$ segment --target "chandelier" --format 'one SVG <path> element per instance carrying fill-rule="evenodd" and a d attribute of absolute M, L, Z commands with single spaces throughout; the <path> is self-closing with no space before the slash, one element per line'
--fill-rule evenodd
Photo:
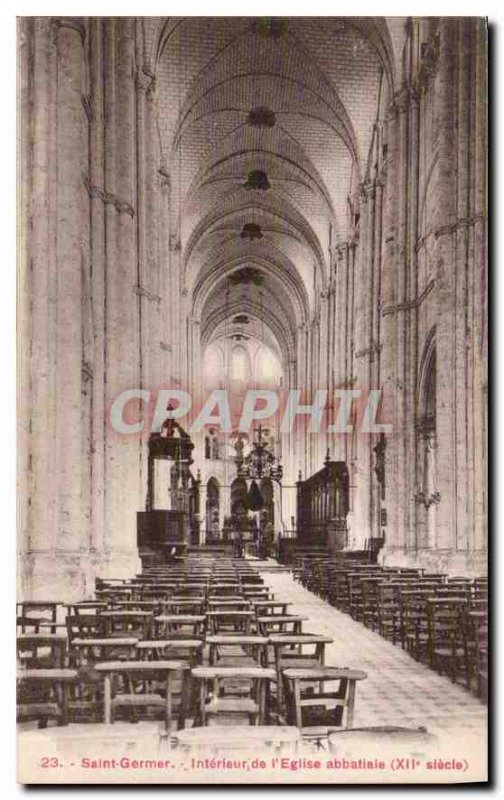
<path fill-rule="evenodd" d="M 260 426 L 258 430 L 258 440 L 254 442 L 250 453 L 244 458 L 241 449 L 237 451 L 237 456 L 236 460 L 238 477 L 242 477 L 246 479 L 257 480 L 265 478 L 269 478 L 280 483 L 283 476 L 283 467 L 275 458 L 262 441 L 262 427 Z"/>

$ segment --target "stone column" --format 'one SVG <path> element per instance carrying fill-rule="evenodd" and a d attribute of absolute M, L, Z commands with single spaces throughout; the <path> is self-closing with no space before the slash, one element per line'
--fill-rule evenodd
<path fill-rule="evenodd" d="M 398 512 L 397 479 L 399 439 L 395 424 L 396 414 L 397 381 L 396 376 L 396 348 L 397 338 L 396 285 L 395 274 L 397 262 L 396 249 L 397 243 L 398 139 L 398 110 L 392 102 L 387 117 L 387 157 L 382 249 L 382 274 L 380 300 L 381 321 L 380 326 L 380 380 L 382 395 L 382 413 L 384 422 L 394 425 L 392 431 L 386 440 L 385 467 L 386 499 L 384 505 L 387 515 L 384 553 L 392 553 L 403 545 L 403 532 L 398 525 Z"/>
<path fill-rule="evenodd" d="M 164 384 L 162 372 L 163 353 L 162 349 L 163 333 L 161 323 L 161 283 L 159 241 L 158 237 L 159 215 L 162 204 L 161 188 L 159 184 L 157 166 L 159 159 L 158 147 L 155 140 L 155 77 L 142 69 L 138 69 L 135 78 L 136 162 L 136 194 L 137 198 L 136 237 L 138 248 L 138 284 L 136 290 L 137 297 L 138 327 L 140 339 L 140 386 L 155 394 Z M 149 413 L 146 405 L 142 408 L 145 422 L 140 441 L 140 479 L 143 493 L 146 489 L 148 441 L 149 440 L 152 405 Z M 137 54 L 137 60 L 143 60 L 141 55 Z"/>
<path fill-rule="evenodd" d="M 474 404 L 473 408 L 474 420 L 474 538 L 473 543 L 476 559 L 475 569 L 486 572 L 487 530 L 488 505 L 487 500 L 487 383 L 487 289 L 488 285 L 487 268 L 487 171 L 486 151 L 487 131 L 487 42 L 486 23 L 484 19 L 472 20 L 474 31 L 473 47 L 474 57 L 473 105 L 474 113 L 472 130 L 474 143 L 473 158 L 474 189 L 472 214 L 474 219 L 473 242 L 472 290 L 473 294 L 472 355 L 474 365 L 473 380 Z"/>
<path fill-rule="evenodd" d="M 370 325 L 370 349 L 369 360 L 370 388 L 375 389 L 380 389 L 380 316 L 379 309 L 381 289 L 382 270 L 381 259 L 382 236 L 383 200 L 383 181 L 381 177 L 375 181 L 374 192 L 373 217 L 372 262 L 370 273 L 370 301 L 369 305 Z M 376 458 L 373 449 L 379 439 L 379 434 L 369 434 L 370 482 L 370 515 L 372 535 L 377 536 L 380 532 L 381 493 L 374 469 L 376 462 Z"/>
<path fill-rule="evenodd" d="M 91 108 L 89 174 L 89 191 L 91 199 L 90 234 L 90 255 L 92 271 L 93 344 L 93 401 L 91 426 L 92 454 L 91 555 L 95 558 L 98 569 L 103 557 L 105 520 L 105 423 L 106 417 L 105 394 L 105 297 L 106 293 L 105 278 L 105 208 L 103 200 L 104 174 L 104 129 L 105 121 L 103 111 L 103 20 L 94 17 L 90 22 L 90 86 Z"/>
<path fill-rule="evenodd" d="M 336 386 L 338 370 L 338 366 L 337 358 L 339 354 L 339 349 L 337 345 L 339 338 L 339 330 L 338 325 L 340 321 L 337 317 L 336 312 L 336 287 L 338 272 L 336 257 L 334 250 L 331 250 L 330 256 L 331 260 L 330 280 L 328 290 L 328 379 L 327 426 L 334 423 L 336 408 L 336 403 L 334 395 L 334 390 Z M 331 434 L 328 438 L 327 445 L 330 449 L 332 458 L 337 458 L 339 454 L 339 443 L 338 438 L 335 434 Z"/>
<path fill-rule="evenodd" d="M 396 284 L 396 334 L 395 393 L 394 438 L 396 443 L 397 465 L 395 491 L 397 495 L 397 528 L 402 534 L 402 545 L 406 551 L 411 547 L 409 523 L 409 504 L 407 475 L 408 469 L 408 456 L 406 434 L 408 414 L 408 326 L 407 312 L 408 306 L 409 278 L 408 221 L 409 181 L 408 130 L 409 89 L 405 87 L 395 99 L 398 110 L 398 143 L 397 147 L 398 169 L 398 205 L 396 260 L 394 273 Z"/>
<path fill-rule="evenodd" d="M 107 414 L 117 396 L 124 390 L 139 387 L 141 355 L 138 323 L 137 296 L 134 289 L 138 284 L 138 266 L 134 218 L 135 166 L 134 144 L 135 130 L 131 18 L 111 19 L 105 21 L 105 95 L 106 135 L 105 143 L 106 215 L 106 289 L 107 293 L 106 312 L 107 343 L 106 360 Z M 128 575 L 138 566 L 135 511 L 143 507 L 144 499 L 140 477 L 141 437 L 122 434 L 113 431 L 108 420 L 106 474 L 106 540 L 109 574 Z M 133 409 L 136 419 L 140 417 L 141 409 L 139 402 Z"/>
<path fill-rule="evenodd" d="M 354 388 L 361 391 L 361 398 L 366 402 L 371 382 L 372 327 L 373 282 L 372 271 L 374 232 L 374 209 L 375 189 L 373 184 L 362 185 L 361 197 L 360 238 L 358 250 L 358 265 L 356 269 L 355 294 L 354 298 L 355 308 L 355 345 L 354 358 L 356 383 Z M 371 500 L 371 446 L 370 435 L 362 433 L 360 429 L 363 402 L 360 406 L 361 411 L 356 422 L 357 428 L 354 434 L 354 440 L 356 444 L 356 460 L 354 476 L 355 497 L 352 540 L 355 548 L 360 549 L 364 547 L 365 542 L 372 534 L 373 526 Z"/>
<path fill-rule="evenodd" d="M 407 511 L 407 524 L 409 531 L 408 541 L 416 554 L 419 548 L 418 533 L 418 508 L 414 502 L 415 489 L 418 484 L 418 472 L 419 464 L 416 427 L 419 372 L 418 331 L 418 318 L 419 314 L 418 299 L 419 292 L 418 279 L 418 263 L 417 246 L 419 230 L 418 222 L 419 180 L 419 152 L 420 120 L 419 111 L 420 95 L 415 85 L 409 93 L 408 149 L 409 153 L 408 172 L 408 234 L 407 241 L 408 287 L 407 294 L 408 310 L 404 312 L 407 319 L 407 362 L 405 408 L 405 450 L 407 454 L 407 468 L 404 501 Z"/>
<path fill-rule="evenodd" d="M 30 243 L 29 234 L 31 174 L 31 156 L 30 113 L 32 106 L 31 90 L 32 86 L 31 55 L 33 47 L 33 19 L 20 17 L 17 22 L 18 60 L 18 111 L 19 115 L 18 136 L 18 204 L 17 208 L 18 232 L 18 338 L 17 361 L 18 376 L 17 395 L 18 498 L 17 511 L 17 596 L 27 596 L 29 589 L 26 572 L 29 545 L 30 437 L 31 400 L 30 393 L 30 278 Z"/>
<path fill-rule="evenodd" d="M 455 69 L 455 41 L 456 21 L 452 19 L 441 19 L 440 24 L 439 66 L 435 86 L 435 99 L 439 133 L 439 166 L 436 201 L 438 222 L 435 247 L 437 316 L 436 331 L 437 371 L 437 402 L 436 419 L 438 450 L 437 479 L 440 500 L 436 517 L 436 549 L 448 551 L 455 548 L 456 536 L 457 503 L 455 482 L 456 460 L 454 433 L 455 383 L 455 367 L 453 346 L 455 331 L 454 289 L 456 268 L 455 255 L 456 219 L 455 136 L 456 128 L 454 87 Z"/>
<path fill-rule="evenodd" d="M 456 248 L 454 269 L 454 334 L 455 400 L 456 404 L 454 412 L 456 467 L 456 550 L 461 554 L 468 553 L 473 535 L 474 517 L 473 501 L 474 449 L 472 418 L 474 414 L 472 403 L 472 368 L 470 332 L 472 325 L 472 310 L 470 302 L 472 287 L 471 227 L 468 223 L 471 215 L 473 166 L 471 134 L 471 108 L 473 79 L 472 68 L 473 51 L 471 39 L 472 20 L 460 18 L 457 22 L 457 57 L 456 82 L 454 87 L 457 117 L 457 136 L 454 158 L 457 170 L 456 181 L 456 207 L 457 229 L 454 244 Z"/>
<path fill-rule="evenodd" d="M 88 122 L 83 104 L 84 72 L 84 46 L 86 33 L 82 20 L 70 18 L 53 19 L 53 33 L 56 42 L 58 70 L 57 91 L 57 137 L 58 159 L 57 192 L 57 376 L 56 399 L 57 408 L 55 457 L 58 489 L 57 536 L 57 558 L 60 575 L 65 577 L 65 589 L 59 586 L 59 591 L 81 596 L 86 590 L 81 565 L 82 556 L 88 552 L 89 542 L 85 534 L 84 471 L 90 468 L 86 454 L 90 431 L 85 425 L 83 390 L 83 324 L 84 293 L 88 272 L 88 238 L 89 198 L 83 178 L 86 173 L 88 158 Z"/>
<path fill-rule="evenodd" d="M 29 256 L 20 277 L 26 317 L 20 317 L 22 326 L 19 337 L 25 337 L 21 345 L 22 386 L 31 391 L 21 399 L 26 428 L 26 483 L 20 487 L 29 501 L 24 519 L 26 527 L 24 533 L 27 557 L 23 572 L 25 576 L 23 588 L 32 598 L 41 597 L 47 587 L 47 575 L 53 570 L 57 541 L 57 477 L 54 446 L 56 440 L 57 352 L 57 318 L 56 191 L 57 170 L 56 111 L 57 105 L 56 90 L 57 60 L 53 24 L 50 18 L 36 18 L 22 21 L 25 38 L 23 46 L 29 49 L 28 57 L 31 61 L 27 76 L 29 97 L 21 109 L 22 116 L 20 133 L 22 154 L 31 149 L 30 178 L 23 204 L 27 218 L 20 223 Z"/>
<path fill-rule="evenodd" d="M 318 327 L 319 361 L 320 366 L 317 384 L 315 388 L 328 390 L 330 385 L 329 343 L 329 290 L 323 290 L 320 294 L 320 319 Z M 315 437 L 317 442 L 317 470 L 322 464 L 325 457 L 328 445 L 328 437 L 326 433 L 327 423 L 328 425 L 327 413 L 330 402 L 329 395 L 327 395 L 326 408 L 319 436 Z"/>

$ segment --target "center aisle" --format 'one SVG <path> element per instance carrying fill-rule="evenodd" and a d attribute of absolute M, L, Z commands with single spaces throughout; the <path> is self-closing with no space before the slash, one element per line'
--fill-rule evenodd
<path fill-rule="evenodd" d="M 444 739 L 452 735 L 458 737 L 466 730 L 468 738 L 478 740 L 483 745 L 486 740 L 487 708 L 466 690 L 411 658 L 400 646 L 391 643 L 307 590 L 287 572 L 265 572 L 260 574 L 278 598 L 290 601 L 289 613 L 302 615 L 308 618 L 303 625 L 303 632 L 307 632 L 326 635 L 334 639 L 334 643 L 326 646 L 326 665 L 363 669 L 369 677 L 357 685 L 354 727 L 386 725 L 426 727 L 430 733 L 438 734 Z"/>

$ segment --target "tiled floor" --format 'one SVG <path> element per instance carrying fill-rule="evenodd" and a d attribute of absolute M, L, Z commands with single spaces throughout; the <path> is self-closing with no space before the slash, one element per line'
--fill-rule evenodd
<path fill-rule="evenodd" d="M 326 647 L 326 664 L 363 669 L 368 675 L 367 679 L 358 683 L 354 727 L 381 725 L 424 726 L 433 733 L 440 733 L 444 738 L 452 734 L 458 736 L 464 729 L 471 738 L 485 739 L 487 708 L 466 690 L 414 660 L 397 645 L 392 644 L 305 589 L 287 573 L 264 572 L 263 578 L 278 598 L 292 601 L 289 613 L 303 615 L 310 620 L 303 624 L 303 631 L 323 634 L 333 638 L 334 643 Z"/>

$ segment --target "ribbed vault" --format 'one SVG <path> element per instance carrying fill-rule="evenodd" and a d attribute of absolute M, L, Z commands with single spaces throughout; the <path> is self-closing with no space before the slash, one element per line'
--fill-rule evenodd
<path fill-rule="evenodd" d="M 379 18 L 175 18 L 158 21 L 155 30 L 144 24 L 144 36 L 151 36 L 146 51 L 151 53 L 150 69 L 155 73 L 160 144 L 171 185 L 169 223 L 193 317 L 201 322 L 202 345 L 231 327 L 231 316 L 246 308 L 255 325 L 262 326 L 285 358 L 295 359 L 298 327 L 317 316 L 321 293 L 328 287 L 331 247 L 350 236 L 359 202 L 358 188 L 368 166 L 377 117 L 393 87 L 397 56 L 387 22 Z M 233 283 L 229 278 L 248 269 L 260 274 L 260 285 Z"/>

